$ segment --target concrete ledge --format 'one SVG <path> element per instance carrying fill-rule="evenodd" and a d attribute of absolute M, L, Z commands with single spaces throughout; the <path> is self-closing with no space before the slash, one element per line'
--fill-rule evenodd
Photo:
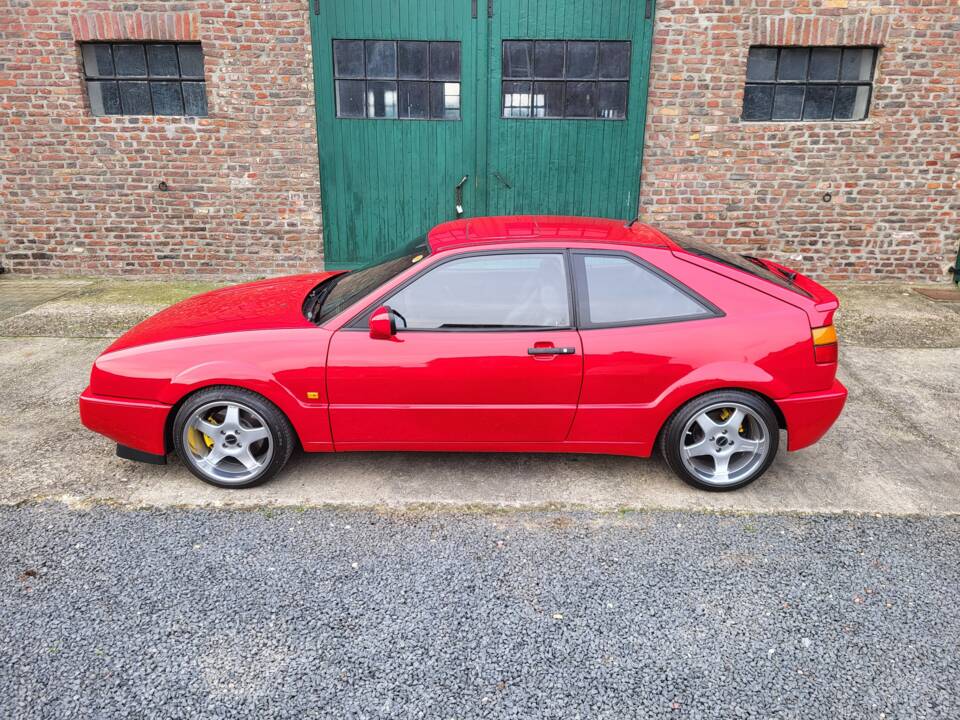
<path fill-rule="evenodd" d="M 216 283 L 184 282 L 162 282 L 16 280 L 0 278 L 0 308 L 12 307 L 14 312 L 0 313 L 0 336 L 17 337 L 115 337 L 164 308 L 185 298 L 222 286 Z"/>

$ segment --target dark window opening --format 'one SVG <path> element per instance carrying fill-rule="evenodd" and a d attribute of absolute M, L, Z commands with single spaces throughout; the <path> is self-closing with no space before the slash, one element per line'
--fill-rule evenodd
<path fill-rule="evenodd" d="M 877 51 L 874 47 L 761 47 L 750 47 L 741 119 L 748 121 L 822 121 L 829 120 L 852 121 L 865 119 L 868 115 Z"/>
<path fill-rule="evenodd" d="M 582 274 L 581 324 L 585 327 L 633 325 L 668 322 L 710 317 L 713 313 L 696 299 L 676 285 L 636 262 L 620 255 L 577 253 L 578 273 Z"/>
<path fill-rule="evenodd" d="M 84 73 L 91 110 L 94 115 L 208 116 L 202 48 L 199 43 L 125 43 L 86 43 L 81 45 Z"/>
<path fill-rule="evenodd" d="M 336 114 L 338 118 L 401 119 L 419 120 L 460 120 L 461 43 L 449 41 L 337 40 L 333 40 L 333 49 Z"/>
<path fill-rule="evenodd" d="M 577 119 L 626 120 L 630 74 L 631 43 L 626 41 L 542 40 L 505 40 L 502 44 L 502 117 L 529 119 Z"/>
<path fill-rule="evenodd" d="M 405 323 L 399 330 L 447 330 L 470 331 L 553 329 L 570 327 L 570 301 L 564 255 L 554 252 L 480 255 L 456 258 L 433 267 L 391 296 L 386 303 L 404 317 Z"/>

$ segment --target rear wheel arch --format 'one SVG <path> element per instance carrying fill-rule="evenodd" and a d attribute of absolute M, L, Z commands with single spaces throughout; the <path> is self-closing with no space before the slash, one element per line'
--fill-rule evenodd
<path fill-rule="evenodd" d="M 664 430 L 676 414 L 688 404 L 711 393 L 728 391 L 743 392 L 754 396 L 766 403 L 776 418 L 781 430 L 787 430 L 786 420 L 781 409 L 773 399 L 764 393 L 752 388 L 734 385 L 711 388 L 686 398 L 679 402 L 664 419 L 657 431 L 655 445 L 660 446 Z"/>
<path fill-rule="evenodd" d="M 727 387 L 709 390 L 687 399 L 666 420 L 657 435 L 656 449 L 671 470 L 685 482 L 699 489 L 713 491 L 727 491 L 746 486 L 764 474 L 773 462 L 780 446 L 779 431 L 781 424 L 776 403 L 762 393 L 749 389 Z"/>

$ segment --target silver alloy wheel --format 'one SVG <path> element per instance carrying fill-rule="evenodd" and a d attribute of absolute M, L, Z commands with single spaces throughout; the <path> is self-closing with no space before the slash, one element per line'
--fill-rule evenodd
<path fill-rule="evenodd" d="M 702 410 L 687 422 L 681 435 L 680 457 L 685 468 L 703 483 L 720 487 L 738 483 L 748 478 L 767 458 L 770 443 L 766 426 L 756 411 L 745 405 L 733 402 L 725 402 L 712 405 Z"/>
<path fill-rule="evenodd" d="M 204 475 L 223 484 L 244 484 L 260 474 L 269 464 L 273 456 L 274 442 L 272 433 L 261 415 L 244 404 L 233 401 L 214 401 L 202 405 L 191 414 L 183 428 L 182 443 L 189 461 Z"/>

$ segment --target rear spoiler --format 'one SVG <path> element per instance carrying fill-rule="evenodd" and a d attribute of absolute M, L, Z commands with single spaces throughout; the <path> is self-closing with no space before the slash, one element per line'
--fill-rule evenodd
<path fill-rule="evenodd" d="M 789 280 L 792 285 L 803 292 L 799 293 L 792 289 L 788 289 L 743 270 L 694 254 L 683 249 L 673 252 L 675 257 L 747 285 L 802 309 L 808 316 L 812 328 L 832 324 L 834 313 L 839 306 L 839 301 L 833 293 L 815 281 L 787 267 L 767 259 L 754 259 L 770 271 Z"/>
<path fill-rule="evenodd" d="M 808 294 L 814 303 L 814 312 L 811 316 L 811 322 L 817 325 L 827 325 L 831 323 L 834 312 L 839 306 L 839 301 L 835 294 L 823 286 L 794 270 L 768 259 L 752 257 L 751 259 L 761 263 L 772 271 L 789 279 L 791 283 Z"/>
<path fill-rule="evenodd" d="M 787 278 L 799 288 L 806 291 L 818 306 L 833 304 L 834 308 L 839 304 L 838 298 L 831 291 L 796 271 L 771 260 L 763 258 L 752 258 L 759 261 L 771 270 Z"/>

